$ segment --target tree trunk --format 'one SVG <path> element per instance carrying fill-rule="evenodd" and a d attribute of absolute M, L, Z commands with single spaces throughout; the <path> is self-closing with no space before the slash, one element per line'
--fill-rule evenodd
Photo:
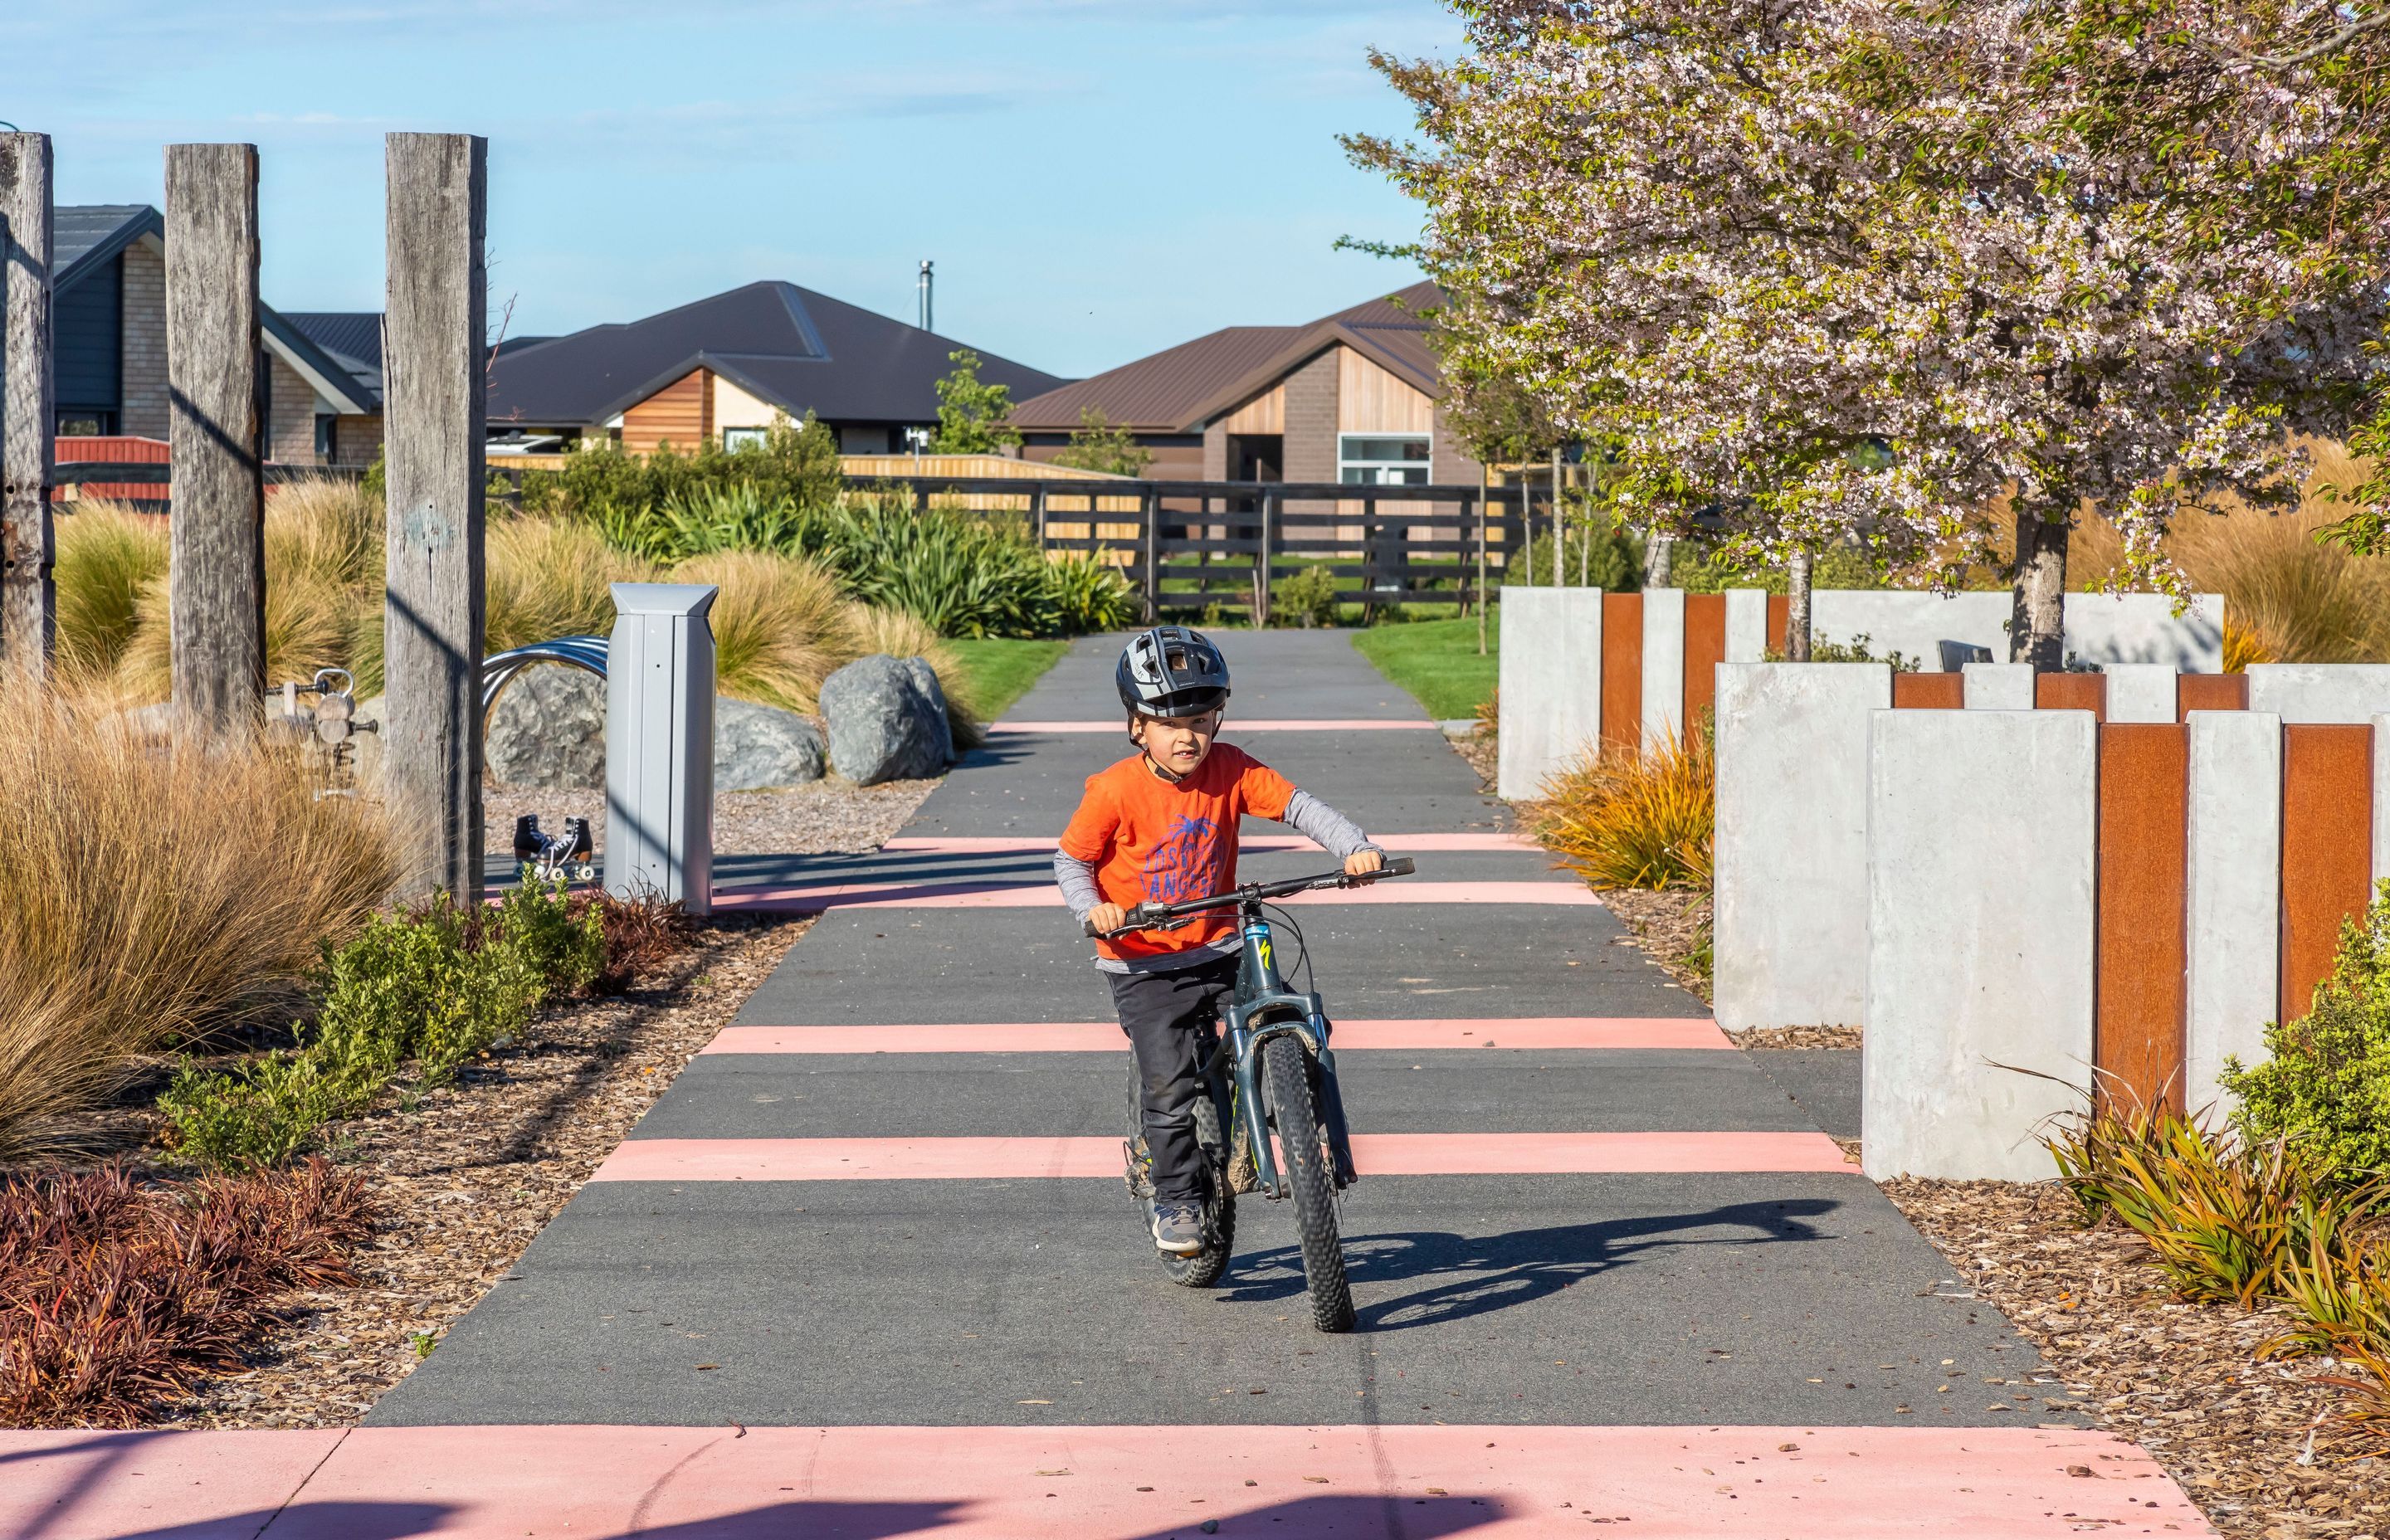
<path fill-rule="evenodd" d="M 1647 537 L 1644 587 L 1664 588 L 1671 586 L 1675 537 L 1655 531 Z"/>
<path fill-rule="evenodd" d="M 1788 661 L 1807 662 L 1812 659 L 1812 553 L 1805 547 L 1794 547 L 1787 564 L 1788 609 L 1785 655 Z"/>
<path fill-rule="evenodd" d="M 2048 518 L 2020 500 L 2014 517 L 2016 558 L 2013 570 L 2013 597 L 2011 628 L 2011 661 L 2028 662 L 2039 671 L 2055 672 L 2064 667 L 2063 607 L 2073 498 L 2052 500 L 2050 507 L 2060 517 Z"/>

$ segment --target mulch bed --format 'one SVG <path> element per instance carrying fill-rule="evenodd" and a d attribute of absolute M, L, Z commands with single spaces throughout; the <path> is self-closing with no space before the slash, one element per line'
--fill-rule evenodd
<path fill-rule="evenodd" d="M 747 918 L 710 920 L 692 934 L 692 946 L 621 996 L 574 1003 L 541 1014 L 520 1042 L 466 1068 L 448 1087 L 401 1096 L 366 1117 L 336 1126 L 333 1154 L 341 1166 L 365 1174 L 375 1216 L 372 1231 L 349 1260 L 360 1285 L 295 1295 L 287 1328 L 263 1341 L 246 1372 L 212 1378 L 148 1425 L 194 1428 L 304 1428 L 352 1424 L 422 1358 L 442 1333 L 494 1284 L 812 922 Z"/>
<path fill-rule="evenodd" d="M 1755 1050 L 1826 1049 L 1857 1050 L 1863 1046 L 1863 1029 L 1853 1026 L 1792 1026 L 1772 1028 L 1726 1029 L 1727 1034 L 1739 1047 Z"/>
<path fill-rule="evenodd" d="M 2390 1531 L 2390 1444 L 2340 1419 L 2341 1392 L 2314 1380 L 2329 1370 L 2315 1361 L 2257 1362 L 2256 1347 L 2291 1324 L 2282 1311 L 2183 1303 L 2175 1297 L 2138 1237 L 2112 1221 L 2088 1230 L 2075 1222 L 2076 1205 L 2061 1185 L 1900 1179 L 1881 1184 L 1898 1207 L 1940 1250 L 1959 1278 L 1998 1308 L 2035 1342 L 2088 1414 L 2149 1451 L 2232 1540 L 2379 1539 Z"/>
<path fill-rule="evenodd" d="M 807 785 L 765 791 L 717 793 L 714 802 L 713 852 L 718 855 L 871 851 L 894 835 L 939 782 L 935 779 L 902 780 L 864 788 L 830 776 Z M 596 848 L 602 851 L 605 838 L 605 796 L 602 789 L 523 789 L 485 787 L 483 792 L 484 844 L 490 854 L 510 854 L 514 820 L 520 814 L 536 814 L 544 832 L 561 833 L 566 816 L 588 817 Z"/>
<path fill-rule="evenodd" d="M 1711 895 L 1704 891 L 1599 890 L 1598 897 L 1619 918 L 1649 957 L 1677 983 L 1706 1003 L 1712 1003 L 1712 978 L 1685 959 L 1706 940 L 1711 915 Z"/>

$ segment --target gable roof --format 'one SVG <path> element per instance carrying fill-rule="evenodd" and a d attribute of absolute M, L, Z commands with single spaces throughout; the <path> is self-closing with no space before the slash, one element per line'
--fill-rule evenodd
<path fill-rule="evenodd" d="M 60 205 L 54 207 L 52 223 L 54 293 L 62 293 L 103 269 L 110 260 L 145 237 L 162 250 L 164 237 L 163 217 L 155 207 L 144 205 Z M 289 318 L 261 303 L 260 317 L 263 344 L 299 372 L 319 394 L 341 410 L 353 414 L 372 414 L 380 411 L 378 325 L 370 372 L 360 372 L 357 360 L 339 357 L 316 342 Z"/>
<path fill-rule="evenodd" d="M 382 387 L 381 359 L 383 314 L 379 313 L 282 312 L 282 318 L 343 369 L 358 384 L 373 391 L 378 400 Z"/>
<path fill-rule="evenodd" d="M 1086 407 L 1099 408 L 1112 425 L 1144 432 L 1188 433 L 1200 431 L 1210 419 L 1253 397 L 1331 345 L 1346 344 L 1432 398 L 1441 394 L 1439 366 L 1428 340 L 1432 311 L 1442 304 L 1442 292 L 1433 283 L 1420 282 L 1302 326 L 1229 327 L 1025 401 L 1016 407 L 1009 421 L 1017 428 L 1042 431 L 1077 429 Z"/>
<path fill-rule="evenodd" d="M 810 410 L 824 420 L 926 422 L 936 417 L 935 381 L 952 370 L 948 355 L 964 344 L 786 282 L 766 279 L 629 323 L 603 325 L 502 352 L 492 369 L 489 414 L 493 423 L 512 420 L 540 425 L 600 424 L 699 367 L 708 368 L 796 417 Z M 982 380 L 1009 386 L 1018 397 L 1051 391 L 1063 379 L 982 352 Z"/>

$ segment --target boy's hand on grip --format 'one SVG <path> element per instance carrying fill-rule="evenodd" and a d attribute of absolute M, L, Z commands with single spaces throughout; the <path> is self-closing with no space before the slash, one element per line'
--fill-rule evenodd
<path fill-rule="evenodd" d="M 1357 851 L 1344 859 L 1343 871 L 1349 877 L 1359 878 L 1379 874 L 1385 864 L 1381 853 L 1374 850 Z"/>
<path fill-rule="evenodd" d="M 1089 934 L 1101 935 L 1120 929 L 1126 923 L 1127 912 L 1124 906 L 1105 902 L 1095 906 L 1086 914 L 1085 928 Z"/>

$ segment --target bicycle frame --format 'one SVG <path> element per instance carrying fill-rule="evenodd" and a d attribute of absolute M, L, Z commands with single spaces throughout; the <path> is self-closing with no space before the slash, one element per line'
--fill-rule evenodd
<path fill-rule="evenodd" d="M 1279 1172 L 1260 1096 L 1260 1049 L 1272 1037 L 1294 1036 L 1317 1067 L 1321 1121 L 1341 1171 L 1352 1170 L 1349 1138 L 1330 1038 L 1331 1027 L 1319 995 L 1289 990 L 1277 969 L 1271 929 L 1256 898 L 1239 905 L 1239 923 L 1242 942 L 1238 985 L 1226 1012 L 1226 1038 L 1239 1116 L 1245 1123 L 1260 1190 L 1272 1200 L 1286 1197 L 1290 1190 Z"/>

